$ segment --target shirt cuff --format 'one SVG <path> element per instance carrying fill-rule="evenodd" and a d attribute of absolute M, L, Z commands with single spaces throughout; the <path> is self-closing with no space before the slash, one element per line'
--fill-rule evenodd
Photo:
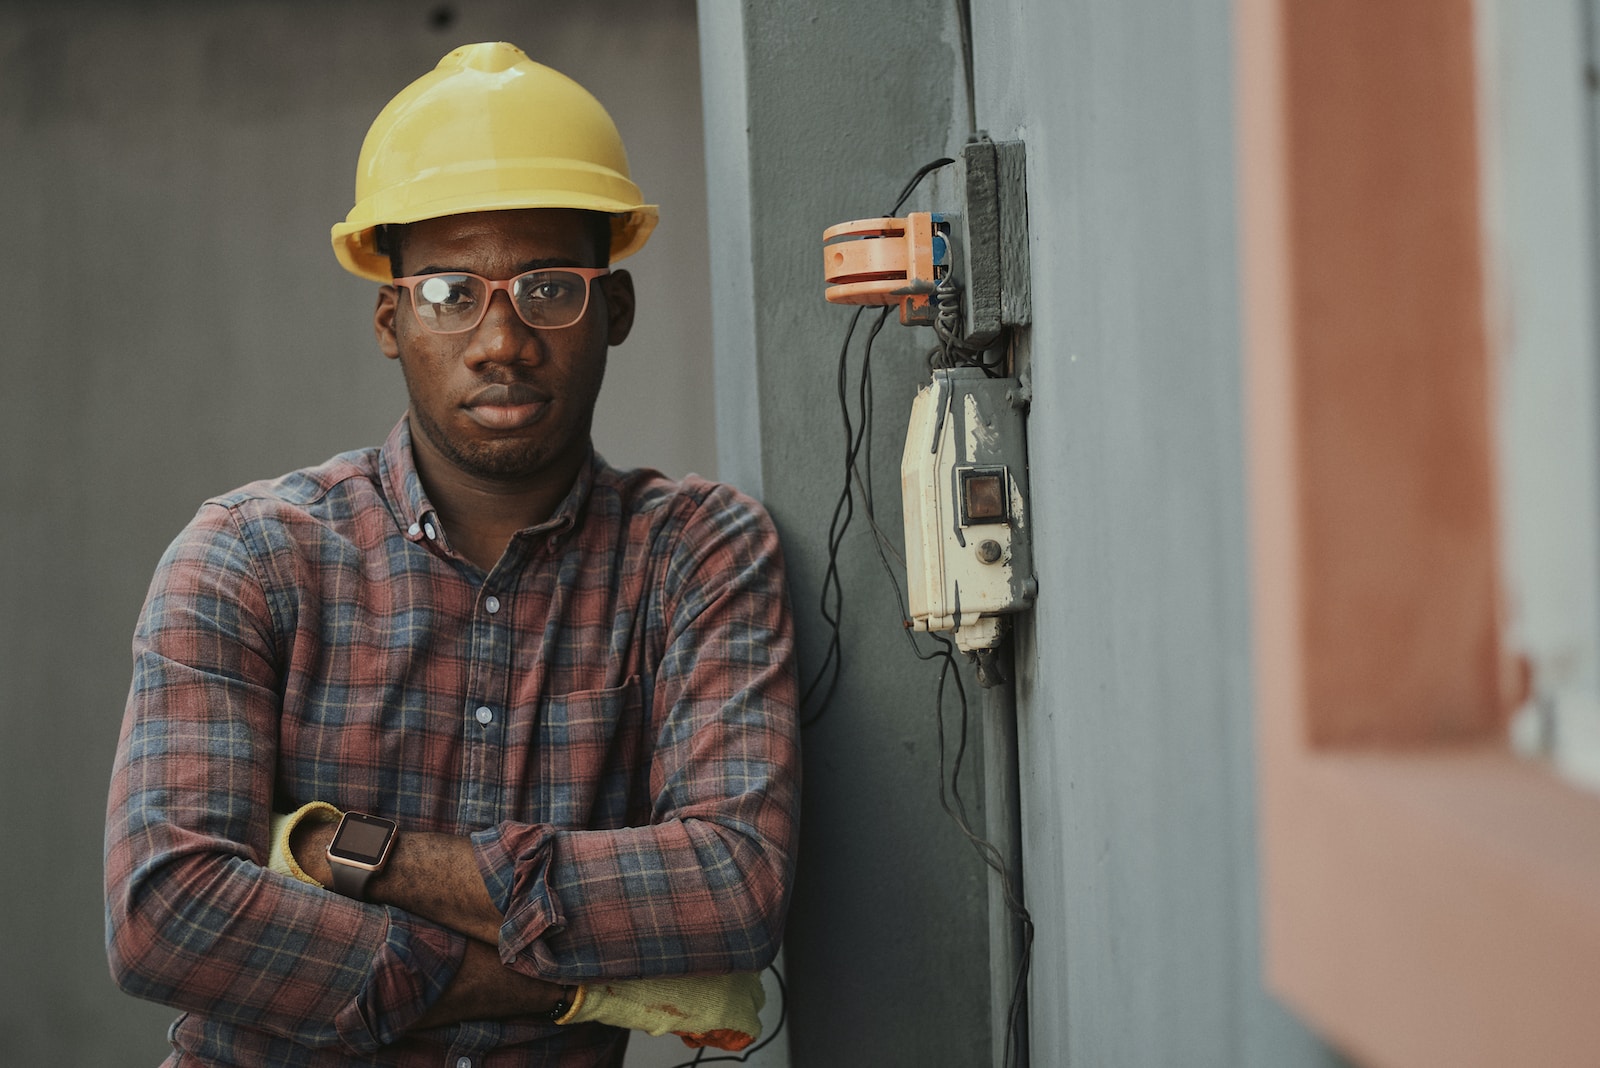
<path fill-rule="evenodd" d="M 519 971 L 542 978 L 561 978 L 558 961 L 540 939 L 564 931 L 566 922 L 550 876 L 558 833 L 547 825 L 531 825 L 506 822 L 471 835 L 478 867 L 492 901 L 503 915 L 498 948 L 501 962 Z"/>
<path fill-rule="evenodd" d="M 355 1000 L 342 1007 L 334 1022 L 343 1043 L 356 1052 L 369 1053 L 398 1040 L 442 995 L 457 973 L 466 952 L 466 936 L 387 907 L 388 926 L 385 942 L 373 961 L 371 976 Z"/>

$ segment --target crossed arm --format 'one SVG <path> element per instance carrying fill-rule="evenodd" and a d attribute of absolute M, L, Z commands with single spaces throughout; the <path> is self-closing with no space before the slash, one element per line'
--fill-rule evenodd
<path fill-rule="evenodd" d="M 518 1017 L 537 1012 L 563 1023 L 599 1023 L 656 1034 L 676 1033 L 689 1045 L 740 1051 L 761 1035 L 760 1011 L 766 998 L 756 973 L 609 982 L 564 987 L 520 975 L 498 964 L 484 940 L 499 913 L 469 869 L 474 858 L 467 841 L 447 835 L 423 833 L 410 838 L 403 850 L 396 843 L 383 870 L 366 882 L 365 897 L 411 910 L 475 935 L 451 985 L 421 1019 L 419 1027 L 435 1027 L 466 1019 Z M 336 834 L 333 807 L 318 803 L 273 820 L 271 868 L 325 888 L 333 878 L 327 852 Z"/>
<path fill-rule="evenodd" d="M 521 974 L 501 964 L 494 946 L 504 919 L 490 898 L 478 871 L 470 839 L 435 833 L 407 832 L 400 834 L 383 869 L 368 882 L 366 891 L 369 902 L 393 906 L 465 935 L 469 939 L 460 965 L 450 983 L 414 1026 L 421 1028 L 438 1027 L 466 1019 L 505 1018 L 546 1014 L 561 1001 L 571 1002 L 572 987 Z M 337 826 L 331 821 L 303 820 L 294 829 L 289 844 L 300 869 L 325 888 L 331 886 L 332 876 L 326 853 Z"/>

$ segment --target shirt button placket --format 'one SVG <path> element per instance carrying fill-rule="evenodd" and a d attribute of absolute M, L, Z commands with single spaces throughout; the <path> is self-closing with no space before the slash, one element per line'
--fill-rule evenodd
<path fill-rule="evenodd" d="M 463 750 L 463 771 L 459 817 L 468 824 L 482 825 L 499 821 L 499 795 L 505 735 L 498 720 L 506 712 L 498 703 L 508 691 L 509 645 L 507 601 L 490 591 L 496 578 L 491 572 L 477 598 L 478 613 L 472 623 L 469 699 L 464 711 L 467 718 Z"/>
<path fill-rule="evenodd" d="M 494 716 L 493 710 L 488 705 L 480 705 L 474 712 L 475 718 L 480 725 L 487 726 L 493 722 Z M 498 614 L 502 606 L 499 597 L 489 593 L 483 600 L 482 604 L 486 613 L 492 616 Z"/>

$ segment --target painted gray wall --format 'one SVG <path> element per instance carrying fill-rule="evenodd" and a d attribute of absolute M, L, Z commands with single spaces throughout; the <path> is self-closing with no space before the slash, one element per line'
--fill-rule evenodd
<path fill-rule="evenodd" d="M 355 0 L 342 3 L 93 2 L 7 3 L 0 11 L 0 318 L 0 496 L 6 503 L 0 575 L 0 913 L 0 1064 L 155 1065 L 173 1011 L 132 1001 L 112 987 L 102 951 L 101 846 L 106 788 L 129 673 L 131 628 L 159 553 L 207 495 L 380 440 L 405 406 L 398 370 L 378 354 L 369 325 L 375 288 L 342 272 L 329 251 L 328 228 L 348 211 L 359 140 L 385 100 L 459 43 L 506 38 L 592 88 L 618 120 L 640 185 L 661 204 L 662 224 L 647 250 L 626 263 L 638 280 L 641 319 L 632 339 L 613 353 L 595 439 L 613 462 L 712 472 L 716 464 L 706 329 L 709 301 L 697 43 L 691 0 L 606 0 L 602 2 Z M 675 1064 L 687 1057 L 676 1040 L 645 1041 L 635 1063 Z"/>
<path fill-rule="evenodd" d="M 1038 931 L 1031 1008 L 1034 1065 L 1307 1067 L 1342 1063 L 1263 993 L 1259 966 L 1233 162 L 1230 8 L 1226 1 L 1134 6 L 1119 0 L 973 0 L 978 127 L 1028 143 L 1035 324 L 1021 346 L 1035 386 L 1029 438 L 1040 604 L 1022 630 L 1018 659 L 1027 896 Z M 820 627 L 812 607 L 837 468 L 829 370 L 844 312 L 821 303 L 818 233 L 825 224 L 880 212 L 915 165 L 959 147 L 967 131 L 951 5 L 706 4 L 701 17 L 742 23 L 748 128 L 707 129 L 713 159 L 732 142 L 748 154 L 732 190 L 711 179 L 712 210 L 747 195 L 752 242 L 714 235 L 713 263 L 753 264 L 755 357 L 743 365 L 759 404 L 759 435 L 737 446 L 723 418 L 724 450 L 759 450 L 765 487 L 796 563 L 806 650 L 815 656 Z M 907 664 L 881 579 L 860 537 L 845 558 L 853 661 L 831 720 L 807 737 L 807 842 L 788 950 L 794 963 L 795 1063 L 985 1064 L 986 1046 L 957 1047 L 986 1028 L 947 995 L 984 999 L 982 984 L 966 984 L 979 955 L 939 960 L 984 912 L 977 888 L 950 894 L 949 881 L 975 871 L 927 805 L 935 775 L 919 666 Z M 890 326 L 878 387 L 883 440 L 903 434 L 905 400 L 920 371 L 906 329 Z M 939 181 L 907 207 L 937 207 L 950 190 Z M 707 85 L 731 59 L 706 53 Z M 718 290 L 717 330 L 732 316 Z M 848 1038 L 869 1046 L 851 1059 Z"/>
<path fill-rule="evenodd" d="M 820 663 L 827 631 L 816 605 L 824 572 L 829 519 L 842 483 L 844 444 L 835 386 L 836 361 L 850 311 L 822 302 L 821 232 L 829 224 L 884 213 L 915 168 L 941 154 L 949 138 L 953 102 L 951 6 L 837 2 L 737 3 L 706 0 L 700 10 L 707 118 L 720 440 L 732 476 L 760 487 L 785 539 L 806 675 Z M 785 950 L 791 994 L 793 1064 L 970 1065 L 988 1061 L 987 952 L 983 869 L 938 807 L 933 705 L 937 673 L 908 653 L 890 590 L 859 512 L 839 558 L 845 597 L 845 672 L 832 708 L 805 736 L 806 788 L 800 868 Z M 927 339 L 890 321 L 875 346 L 876 424 L 873 444 L 881 523 L 899 529 L 898 463 L 911 397 L 921 378 Z M 863 328 L 851 364 L 853 401 Z M 982 796 L 969 771 L 966 793 Z"/>
<path fill-rule="evenodd" d="M 1259 961 L 1234 169 L 1231 9 L 1226 0 L 1176 5 L 1130 5 L 1112 0 L 975 0 L 974 13 L 979 127 L 1027 140 L 1035 320 L 1029 347 L 1035 394 L 1029 431 L 1041 591 L 1036 614 L 1023 635 L 1019 703 L 1028 898 L 1040 930 L 1032 1006 L 1036 1062 L 1092 1066 L 1202 1065 L 1275 1067 L 1338 1062 L 1262 992 Z"/>

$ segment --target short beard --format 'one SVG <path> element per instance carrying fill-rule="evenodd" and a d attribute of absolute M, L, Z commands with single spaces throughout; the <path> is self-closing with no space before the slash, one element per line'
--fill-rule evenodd
<path fill-rule="evenodd" d="M 413 407 L 410 413 L 428 440 L 450 463 L 466 473 L 492 481 L 512 483 L 524 480 L 545 467 L 550 460 L 537 443 L 523 440 L 504 441 L 493 445 L 463 447 L 446 434 L 443 429 L 417 408 Z"/>

